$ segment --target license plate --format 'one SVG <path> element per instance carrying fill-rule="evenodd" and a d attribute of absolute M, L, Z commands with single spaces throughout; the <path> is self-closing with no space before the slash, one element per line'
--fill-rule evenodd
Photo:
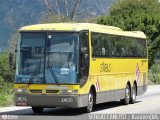
<path fill-rule="evenodd" d="M 24 97 L 18 97 L 17 96 L 16 105 L 21 106 L 26 106 L 27 104 L 27 99 Z"/>

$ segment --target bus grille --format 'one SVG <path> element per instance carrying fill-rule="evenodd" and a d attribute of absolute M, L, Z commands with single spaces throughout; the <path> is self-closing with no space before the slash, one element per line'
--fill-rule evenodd
<path fill-rule="evenodd" d="M 31 93 L 42 93 L 42 90 L 30 90 Z"/>
<path fill-rule="evenodd" d="M 44 90 L 43 93 L 58 93 L 60 91 L 58 90 Z M 42 90 L 30 90 L 31 93 L 42 93 Z"/>
<path fill-rule="evenodd" d="M 58 93 L 60 91 L 58 90 L 46 90 L 46 93 Z"/>

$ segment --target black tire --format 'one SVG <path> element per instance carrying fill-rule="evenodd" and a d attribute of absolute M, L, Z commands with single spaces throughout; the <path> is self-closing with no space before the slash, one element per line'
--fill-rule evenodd
<path fill-rule="evenodd" d="M 94 103 L 94 95 L 92 90 L 91 89 L 88 95 L 88 103 L 86 107 L 84 108 L 85 112 L 89 113 L 92 112 Z"/>
<path fill-rule="evenodd" d="M 134 83 L 132 90 L 131 98 L 130 99 L 130 103 L 133 104 L 136 102 L 136 91 L 137 89 L 135 84 Z"/>
<path fill-rule="evenodd" d="M 131 96 L 130 98 L 131 95 L 130 92 L 131 94 L 130 89 L 130 88 L 128 84 L 127 85 L 125 89 L 125 95 L 124 99 L 121 100 L 122 104 L 127 105 L 129 104 L 130 100 Z"/>
<path fill-rule="evenodd" d="M 42 113 L 44 108 L 42 107 L 32 107 L 32 111 L 35 113 Z"/>

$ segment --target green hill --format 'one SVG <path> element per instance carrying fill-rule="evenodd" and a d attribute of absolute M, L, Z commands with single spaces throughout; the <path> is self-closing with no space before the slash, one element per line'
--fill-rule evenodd
<path fill-rule="evenodd" d="M 44 1 L 45 0 L 1 0 L 0 3 L 0 48 L 6 48 L 8 45 L 8 40 L 10 36 L 11 35 L 19 28 L 22 26 L 27 25 L 38 23 L 47 12 L 47 7 Z M 106 12 L 109 8 L 109 7 L 114 0 L 81 0 L 81 1 L 77 8 L 76 19 L 78 20 L 83 18 L 93 16 L 97 16 L 106 13 Z M 58 2 L 58 7 L 59 9 L 58 10 L 55 2 L 57 1 L 55 0 L 48 0 L 50 6 L 53 14 L 58 14 L 57 11 L 59 10 L 61 14 L 65 15 L 65 9 L 64 0 L 57 0 Z M 67 0 L 68 2 L 68 12 L 70 13 L 73 8 L 74 3 L 75 5 L 75 0 Z"/>

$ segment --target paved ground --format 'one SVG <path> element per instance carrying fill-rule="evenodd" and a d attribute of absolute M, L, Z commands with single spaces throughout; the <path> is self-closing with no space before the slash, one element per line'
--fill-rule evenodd
<path fill-rule="evenodd" d="M 57 108 L 45 109 L 43 113 L 41 114 L 34 114 L 31 109 L 30 107 L 18 107 L 12 106 L 10 107 L 0 108 L 0 115 L 8 115 L 7 117 L 13 118 L 21 120 L 21 119 L 30 120 L 51 120 L 49 119 L 56 120 L 76 120 L 76 119 L 80 120 L 84 120 L 88 119 L 94 114 L 122 114 L 131 114 L 135 113 L 136 114 L 140 113 L 149 114 L 160 114 L 160 85 L 155 85 L 157 86 L 148 86 L 148 90 L 147 91 L 144 95 L 140 96 L 137 97 L 137 101 L 135 104 L 131 104 L 126 106 L 122 105 L 121 104 L 119 101 L 115 101 L 102 104 L 96 105 L 93 112 L 89 114 L 83 113 L 82 109 L 77 109 L 61 108 Z M 2 116 L 0 116 L 0 119 L 2 119 Z"/>

